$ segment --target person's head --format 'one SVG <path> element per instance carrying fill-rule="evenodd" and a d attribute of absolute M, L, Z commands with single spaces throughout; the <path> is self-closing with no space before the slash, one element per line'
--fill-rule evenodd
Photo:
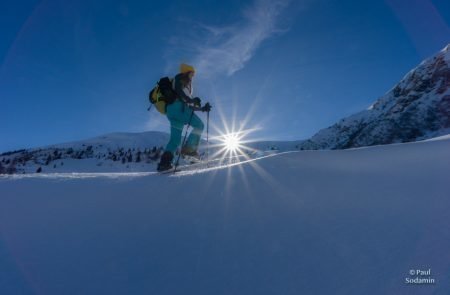
<path fill-rule="evenodd" d="M 193 66 L 186 64 L 182 63 L 180 66 L 180 73 L 184 74 L 185 75 L 191 79 L 194 77 L 195 73 L 195 68 Z"/>

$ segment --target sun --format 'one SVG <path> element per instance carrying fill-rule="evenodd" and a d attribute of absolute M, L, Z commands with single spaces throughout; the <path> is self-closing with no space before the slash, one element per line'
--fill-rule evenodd
<path fill-rule="evenodd" d="M 240 148 L 241 144 L 240 138 L 239 137 L 237 133 L 232 133 L 224 135 L 223 142 L 223 144 L 225 148 L 228 152 L 235 152 Z"/>
<path fill-rule="evenodd" d="M 246 146 L 247 141 L 243 139 L 247 133 L 244 131 L 229 131 L 228 133 L 224 133 L 215 137 L 217 144 L 215 145 L 216 149 L 213 155 L 213 158 L 218 157 L 220 159 L 220 163 L 227 162 L 231 163 L 239 160 L 243 158 L 248 158 L 247 152 L 253 150 Z"/>

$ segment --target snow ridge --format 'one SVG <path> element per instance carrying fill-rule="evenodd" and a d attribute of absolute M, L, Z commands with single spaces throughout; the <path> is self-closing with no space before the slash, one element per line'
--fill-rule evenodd
<path fill-rule="evenodd" d="M 308 140 L 298 146 L 299 149 L 339 149 L 414 141 L 430 138 L 450 133 L 450 44 L 433 56 L 425 60 L 414 69 L 407 73 L 402 80 L 383 96 L 376 101 L 367 109 L 343 119 L 331 126 L 321 130 Z"/>

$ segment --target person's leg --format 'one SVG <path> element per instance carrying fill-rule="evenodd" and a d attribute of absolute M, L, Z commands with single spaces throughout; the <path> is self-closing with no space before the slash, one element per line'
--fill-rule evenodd
<path fill-rule="evenodd" d="M 166 146 L 165 150 L 160 159 L 157 169 L 159 171 L 164 171 L 172 168 L 172 162 L 174 158 L 175 152 L 180 143 L 181 139 L 181 131 L 184 125 L 180 122 L 175 120 L 170 120 L 171 130 L 169 143 Z"/>
<path fill-rule="evenodd" d="M 174 155 L 176 151 L 181 142 L 182 131 L 183 129 L 184 124 L 182 122 L 174 120 L 170 120 L 171 130 L 170 135 L 170 139 L 167 145 L 166 146 L 165 151 L 169 151 Z"/>
<path fill-rule="evenodd" d="M 185 115 L 183 111 L 183 107 L 181 102 L 177 101 L 172 104 L 167 106 L 167 117 L 170 122 L 171 129 L 170 138 L 165 150 L 170 152 L 174 154 L 181 142 L 182 131 L 184 126 Z"/>
<path fill-rule="evenodd" d="M 186 148 L 187 150 L 192 152 L 197 151 L 198 146 L 200 141 L 201 135 L 204 129 L 204 124 L 199 117 L 195 114 L 193 114 L 191 121 L 191 125 L 193 129 L 190 134 L 187 140 L 186 144 Z"/>
<path fill-rule="evenodd" d="M 182 114 L 181 109 L 179 104 L 174 104 L 167 106 L 167 117 L 170 123 L 171 129 L 170 135 L 170 139 L 166 146 L 165 150 L 161 158 L 157 168 L 158 171 L 163 171 L 172 168 L 172 161 L 174 157 L 175 152 L 180 143 L 182 130 L 184 125 L 182 121 L 177 119 L 182 119 Z"/>
<path fill-rule="evenodd" d="M 167 107 L 167 116 L 171 123 L 171 140 L 167 146 L 165 150 L 170 150 L 174 153 L 181 141 L 182 131 L 185 124 L 189 124 L 193 129 L 190 134 L 188 138 L 184 148 L 189 152 L 193 152 L 197 150 L 201 135 L 204 129 L 204 125 L 200 118 L 194 113 L 193 113 L 192 109 L 185 105 L 181 101 L 177 101 Z M 172 134 L 174 138 L 172 139 Z"/>

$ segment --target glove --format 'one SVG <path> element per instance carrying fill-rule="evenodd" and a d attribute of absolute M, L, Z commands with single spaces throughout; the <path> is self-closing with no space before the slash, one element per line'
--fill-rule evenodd
<path fill-rule="evenodd" d="M 210 111 L 212 107 L 209 103 L 209 102 L 205 104 L 201 109 L 201 111 L 205 112 L 209 112 Z"/>
<path fill-rule="evenodd" d="M 198 97 L 194 97 L 196 98 L 193 98 L 191 102 L 192 102 L 194 106 L 200 107 L 201 105 L 201 99 Z"/>

